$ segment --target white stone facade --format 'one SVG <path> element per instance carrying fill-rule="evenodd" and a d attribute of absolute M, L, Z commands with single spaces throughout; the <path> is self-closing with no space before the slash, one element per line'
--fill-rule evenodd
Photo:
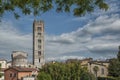
<path fill-rule="evenodd" d="M 28 59 L 27 61 L 28 54 L 26 52 L 18 51 L 13 51 L 12 58 L 12 66 L 26 67 L 28 67 Z"/>
<path fill-rule="evenodd" d="M 42 21 L 34 21 L 33 24 L 33 65 L 38 68 L 39 68 L 43 67 L 41 66 L 44 65 L 45 61 L 44 60 L 44 22 Z"/>

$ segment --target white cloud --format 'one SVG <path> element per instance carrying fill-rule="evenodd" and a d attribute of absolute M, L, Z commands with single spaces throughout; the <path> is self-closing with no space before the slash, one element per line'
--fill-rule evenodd
<path fill-rule="evenodd" d="M 57 61 L 55 60 L 63 61 L 69 59 L 84 59 L 86 57 L 78 56 L 59 56 L 57 57 L 51 57 L 47 58 L 47 61 Z"/>
<path fill-rule="evenodd" d="M 16 50 L 21 51 L 22 50 L 23 51 L 27 51 L 25 52 L 31 53 L 32 51 L 32 34 L 21 34 L 15 27 L 12 22 L 8 22 L 4 21 L 1 23 L 0 24 L 0 52 L 1 56 L 0 57 L 3 57 L 1 58 L 6 57 L 9 59 L 10 59 L 10 56 L 12 53 L 12 51 Z M 9 55 L 9 56 L 5 56 L 8 55 Z"/>
<path fill-rule="evenodd" d="M 89 57 L 100 58 L 115 57 L 117 53 L 118 49 L 118 47 L 120 44 L 120 15 L 119 13 L 120 9 L 118 5 L 120 4 L 120 3 L 116 3 L 117 0 L 114 0 L 107 2 L 110 3 L 110 7 L 108 11 L 107 12 L 101 11 L 99 10 L 98 12 L 96 11 L 90 16 L 86 15 L 88 16 L 72 19 L 71 21 L 83 20 L 87 20 L 88 22 L 87 24 L 75 31 L 73 31 L 69 33 L 64 33 L 60 35 L 52 35 L 46 34 L 45 37 L 45 50 L 46 60 L 63 60 L 71 58 L 82 58 Z M 22 32 L 18 30 L 16 26 L 12 24 L 14 24 L 14 23 L 10 21 L 5 21 L 2 23 L 0 23 L 0 57 L 10 58 L 10 56 L 13 50 L 21 50 L 29 53 L 30 57 L 32 54 L 32 34 L 22 34 Z M 91 16 L 94 17 L 92 16 L 98 17 L 94 20 L 93 18 L 91 20 Z M 21 18 L 22 22 L 24 22 L 23 18 L 22 20 Z M 32 22 L 31 19 L 30 21 Z"/>
<path fill-rule="evenodd" d="M 120 18 L 118 14 L 114 14 L 116 15 L 107 16 L 109 15 L 100 16 L 93 21 L 88 22 L 83 28 L 79 28 L 79 29 L 70 33 L 64 33 L 60 35 L 56 36 L 50 36 L 50 39 L 48 34 L 46 37 L 47 37 L 46 44 L 46 54 L 52 54 L 47 57 L 51 57 L 53 55 L 58 55 L 59 57 L 60 53 L 62 56 L 66 55 L 70 53 L 74 53 L 70 55 L 72 56 L 76 56 L 73 54 L 76 52 L 79 52 L 76 54 L 85 54 L 87 52 L 91 52 L 86 54 L 88 55 L 82 57 L 88 57 L 94 54 L 99 54 L 97 55 L 93 56 L 97 58 L 104 57 L 112 57 L 110 56 L 111 54 L 113 58 L 114 57 L 116 56 L 118 49 L 119 44 L 120 46 L 120 37 L 119 39 L 120 33 L 120 25 L 119 27 L 120 22 Z"/>
<path fill-rule="evenodd" d="M 71 58 L 77 58 L 92 57 L 96 58 L 107 57 L 113 57 L 117 54 L 118 49 L 117 49 L 120 44 L 120 25 L 119 27 L 120 22 L 120 18 L 118 14 L 115 15 L 107 16 L 108 15 L 100 16 L 93 21 L 88 22 L 86 25 L 81 28 L 78 29 L 78 30 L 68 33 L 64 33 L 60 35 L 50 35 L 46 34 L 45 39 L 45 48 L 46 60 L 63 60 Z M 13 50 L 21 50 L 29 53 L 29 54 L 31 58 L 32 52 L 32 34 L 23 34 L 17 29 L 15 27 L 12 22 L 4 22 L 0 24 L 0 51 L 1 57 L 5 57 L 6 55 L 8 59 L 9 58 Z M 114 54 L 115 52 L 116 54 Z"/>
<path fill-rule="evenodd" d="M 120 30 L 119 24 L 120 22 L 120 18 L 118 14 L 109 16 L 107 15 L 98 17 L 93 23 L 92 21 L 90 22 L 85 26 L 87 31 L 90 33 L 94 34 L 97 33 L 95 34 L 100 34 L 103 33 L 101 34 L 106 33 L 104 34 L 108 33 L 112 33 L 115 32 L 116 34 L 116 30 L 118 33 Z M 89 27 L 90 26 L 92 27 Z M 97 26 L 97 27 L 96 28 L 96 26 Z"/>

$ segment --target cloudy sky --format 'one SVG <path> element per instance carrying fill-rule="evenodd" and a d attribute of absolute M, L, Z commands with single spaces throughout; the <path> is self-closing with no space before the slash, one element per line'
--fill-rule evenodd
<path fill-rule="evenodd" d="M 38 17 L 33 17 L 33 15 L 26 16 L 22 15 L 20 19 L 16 20 L 11 13 L 7 13 L 3 16 L 2 21 L 1 23 L 0 21 L 0 58 L 4 58 L 5 59 L 10 60 L 11 58 L 12 51 L 24 51 L 28 53 L 30 62 L 32 59 L 32 26 L 34 19 L 41 20 L 43 20 L 45 24 L 45 57 L 46 61 L 57 60 L 65 60 L 70 58 L 74 58 L 81 59 L 91 57 L 95 59 L 104 59 L 109 58 L 116 57 L 118 51 L 118 47 L 120 44 L 120 1 L 118 0 L 108 0 L 109 7 L 108 11 L 105 11 L 96 9 L 94 13 L 84 15 L 83 17 L 76 17 L 69 13 L 57 13 L 53 10 L 50 11 Z"/>

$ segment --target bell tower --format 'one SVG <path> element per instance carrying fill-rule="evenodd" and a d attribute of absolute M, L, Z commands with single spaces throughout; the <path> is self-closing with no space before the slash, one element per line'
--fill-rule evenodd
<path fill-rule="evenodd" d="M 33 65 L 38 68 L 41 68 L 44 64 L 45 63 L 44 56 L 44 22 L 40 20 L 41 21 L 38 21 L 34 20 L 33 25 Z"/>

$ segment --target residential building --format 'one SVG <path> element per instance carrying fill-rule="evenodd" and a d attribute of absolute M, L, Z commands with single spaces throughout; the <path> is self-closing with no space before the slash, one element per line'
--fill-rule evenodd
<path fill-rule="evenodd" d="M 0 59 L 0 66 L 1 64 L 0 69 L 0 74 L 2 74 L 3 76 L 0 77 L 0 80 L 4 80 L 4 70 L 7 68 L 7 60 L 3 59 Z"/>
<path fill-rule="evenodd" d="M 36 19 L 33 23 L 33 65 L 38 68 L 41 68 L 43 66 L 45 62 L 44 57 L 44 22 L 42 21 L 36 21 Z"/>
<path fill-rule="evenodd" d="M 89 64 L 87 63 L 94 60 L 91 58 L 86 58 L 81 60 L 80 61 L 81 65 L 83 66 L 87 66 Z"/>
<path fill-rule="evenodd" d="M 4 72 L 5 80 L 22 80 L 24 76 L 25 77 L 32 76 L 37 76 L 37 69 L 33 68 L 29 68 L 17 67 L 11 67 L 9 68 L 5 70 L 4 69 L 5 74 Z"/>
<path fill-rule="evenodd" d="M 0 59 L 1 68 L 7 68 L 7 60 L 4 59 Z"/>
<path fill-rule="evenodd" d="M 95 61 L 91 58 L 86 58 L 81 60 L 75 59 L 69 59 L 65 62 L 68 63 L 76 62 L 76 61 L 80 63 L 82 67 L 88 67 L 89 72 L 90 72 L 95 75 L 96 75 L 94 71 L 94 67 L 97 66 L 98 68 L 97 76 L 100 77 L 106 77 L 108 75 L 108 71 L 109 61 L 108 60 L 104 61 Z"/>
<path fill-rule="evenodd" d="M 76 59 L 69 59 L 65 62 L 68 63 L 72 62 L 70 63 L 75 62 L 76 62 L 76 61 L 80 63 L 82 67 L 83 66 L 87 66 L 89 64 L 87 63 L 93 60 L 92 58 L 86 58 L 84 59 L 80 59 L 82 60 Z"/>
<path fill-rule="evenodd" d="M 89 72 L 94 73 L 92 74 L 96 75 L 94 71 L 94 67 L 97 66 L 98 67 L 97 76 L 98 77 L 106 77 L 108 75 L 108 71 L 109 61 L 90 61 L 88 64 L 88 68 Z"/>
<path fill-rule="evenodd" d="M 0 70 L 0 74 L 2 74 L 2 77 L 1 75 L 0 80 L 4 80 L 4 70 L 7 68 L 1 68 Z"/>

